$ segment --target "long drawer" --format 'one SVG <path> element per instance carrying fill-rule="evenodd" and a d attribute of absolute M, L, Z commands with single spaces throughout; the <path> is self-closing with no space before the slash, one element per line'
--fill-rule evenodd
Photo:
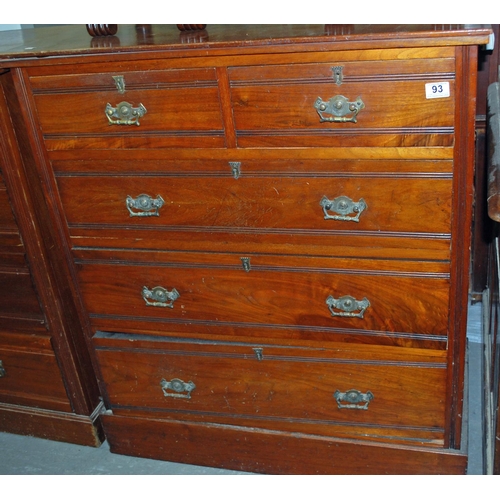
<path fill-rule="evenodd" d="M 345 432 L 341 426 L 351 427 L 351 433 L 361 426 L 370 434 L 408 436 L 419 434 L 441 436 L 445 423 L 446 361 L 443 353 L 388 349 L 339 347 L 335 350 L 319 350 L 246 344 L 232 344 L 154 339 L 138 335 L 99 333 L 93 339 L 105 386 L 108 403 L 114 413 L 146 411 L 163 415 L 237 424 L 245 421 L 247 425 L 270 426 L 295 425 L 296 430 L 318 429 L 320 425 L 325 433 Z"/>
<path fill-rule="evenodd" d="M 418 145 L 449 146 L 453 145 L 454 121 L 454 60 L 421 59 L 420 60 L 368 61 L 343 60 L 329 64 L 307 64 L 234 67 L 229 69 L 231 94 L 238 145 L 242 147 L 284 146 L 286 142 L 298 146 L 414 146 Z"/>
<path fill-rule="evenodd" d="M 87 224 L 121 225 L 139 228 L 196 226 L 199 231 L 217 228 L 278 229 L 294 231 L 332 231 L 336 230 L 450 234 L 452 179 L 430 178 L 394 178 L 390 175 L 373 177 L 314 177 L 242 176 L 236 179 L 231 176 L 228 168 L 227 177 L 179 176 L 104 176 L 58 177 L 58 186 L 69 226 Z"/>
<path fill-rule="evenodd" d="M 163 254 L 163 260 L 153 262 L 106 260 L 77 260 L 77 266 L 81 291 L 92 321 L 97 325 L 103 317 L 151 322 L 167 331 L 180 325 L 192 331 L 220 333 L 223 327 L 231 326 L 232 330 L 268 329 L 268 334 L 280 339 L 298 335 L 312 338 L 320 331 L 323 337 L 334 339 L 337 335 L 361 334 L 368 337 L 422 339 L 433 337 L 440 341 L 447 337 L 450 278 L 446 273 L 396 272 L 376 270 L 376 261 L 369 270 L 355 268 L 356 263 L 350 261 L 351 269 L 305 267 L 307 260 L 270 258 L 260 261 L 258 256 L 242 259 L 238 256 L 214 256 L 206 261 L 183 262 L 168 254 Z M 129 259 L 133 257 L 144 259 L 148 256 L 128 255 Z"/>
<path fill-rule="evenodd" d="M 200 158 L 172 160 L 167 157 L 124 160 L 123 155 L 118 159 L 57 161 L 53 163 L 72 242 L 75 246 L 235 252 L 315 255 L 418 259 L 446 261 L 450 258 L 452 163 L 448 160 L 422 160 L 284 159 L 268 158 L 234 161 Z"/>

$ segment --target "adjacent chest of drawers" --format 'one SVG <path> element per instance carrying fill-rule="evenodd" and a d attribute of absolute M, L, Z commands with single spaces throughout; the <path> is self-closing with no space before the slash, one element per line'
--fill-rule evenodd
<path fill-rule="evenodd" d="M 269 473 L 397 473 L 464 472 L 466 465 L 466 445 L 462 430 L 466 320 L 474 145 L 473 126 L 477 45 L 487 40 L 487 30 L 455 30 L 376 34 L 354 29 L 350 36 L 326 34 L 241 38 L 223 28 L 209 27 L 208 40 L 181 45 L 167 29 L 155 48 L 127 46 L 134 29 L 122 28 L 121 50 L 55 53 L 52 60 L 22 61 L 11 68 L 12 90 L 22 103 L 22 119 L 30 132 L 30 145 L 67 263 L 70 291 L 79 307 L 107 410 L 102 419 L 112 451 L 146 457 Z"/>
<path fill-rule="evenodd" d="M 14 100 L 10 100 L 11 110 L 7 107 L 8 98 L 0 86 L 0 431 L 21 434 L 91 446 L 99 446 L 103 438 L 98 419 L 102 406 L 89 355 L 82 340 L 81 326 L 75 314 L 71 315 L 71 303 L 62 297 L 61 278 L 52 266 L 52 234 L 43 217 L 43 203 L 35 203 L 41 191 L 28 182 L 29 174 L 20 158 L 18 138 L 12 127 L 11 112 L 15 109 Z M 4 77 L 0 76 L 0 83 L 4 84 Z"/>

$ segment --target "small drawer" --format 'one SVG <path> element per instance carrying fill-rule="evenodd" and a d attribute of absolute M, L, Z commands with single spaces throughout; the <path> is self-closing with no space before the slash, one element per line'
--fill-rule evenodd
<path fill-rule="evenodd" d="M 7 270 L 12 270 L 12 268 L 23 268 L 22 271 L 25 272 L 27 267 L 24 248 L 18 234 L 6 234 L 0 232 L 0 265 L 2 268 L 0 272 Z"/>
<path fill-rule="evenodd" d="M 107 92 L 115 92 L 120 95 L 126 95 L 127 91 L 165 87 L 178 87 L 183 88 L 193 86 L 203 87 L 217 85 L 217 80 L 215 68 L 175 69 L 158 69 L 151 60 L 149 65 L 141 70 L 130 67 L 135 63 L 130 63 L 128 69 L 124 69 L 122 64 L 116 65 L 114 71 L 109 70 L 113 65 L 106 65 L 107 71 L 99 71 L 99 66 L 90 66 L 96 72 L 80 73 L 65 73 L 64 70 L 57 71 L 53 68 L 48 75 L 46 71 L 30 68 L 30 84 L 35 94 L 100 91 Z"/>
<path fill-rule="evenodd" d="M 214 69 L 134 72 L 70 75 L 60 75 L 56 77 L 33 77 L 31 81 L 41 127 L 49 148 L 85 148 L 112 149 L 130 147 L 142 147 L 156 143 L 166 146 L 209 147 L 219 147 L 224 145 L 222 120 L 219 101 L 219 93 Z"/>
<path fill-rule="evenodd" d="M 232 327 L 232 336 L 251 328 L 268 330 L 268 334 L 278 338 L 312 338 L 320 333 L 323 340 L 361 334 L 372 340 L 389 338 L 413 340 L 431 338 L 442 341 L 447 336 L 450 281 L 446 274 L 379 272 L 372 264 L 372 271 L 306 267 L 301 259 L 294 264 L 292 257 L 286 261 L 290 266 L 281 265 L 281 258 L 263 258 L 262 265 L 258 255 L 244 260 L 237 256 L 228 256 L 217 264 L 215 255 L 207 262 L 176 263 L 173 255 L 165 254 L 163 262 L 135 262 L 77 261 L 81 291 L 91 319 L 110 318 L 136 320 L 156 324 L 158 328 L 174 329 L 176 324 L 201 332 L 218 334 L 214 327 Z"/>
<path fill-rule="evenodd" d="M 25 249 L 17 228 L 10 230 L 0 230 L 0 268 L 26 268 Z"/>
<path fill-rule="evenodd" d="M 0 177 L 0 231 L 8 229 L 10 230 L 17 229 L 17 227 L 10 204 L 8 195 L 2 180 Z"/>
<path fill-rule="evenodd" d="M 229 71 L 237 141 L 240 147 L 326 146 L 331 147 L 362 146 L 451 146 L 453 141 L 455 77 L 453 60 L 422 59 L 418 60 L 376 61 L 345 61 L 329 64 L 274 65 L 254 67 L 232 67 Z M 446 89 L 441 98 L 428 98 L 425 84 L 440 85 Z"/>
<path fill-rule="evenodd" d="M 62 411 L 72 411 L 70 406 L 55 355 L 50 344 L 50 338 L 34 335 L 30 336 L 12 333 L 1 333 L 0 338 L 0 402 L 38 407 L 51 410 Z"/>
<path fill-rule="evenodd" d="M 23 245 L 10 203 L 9 197 L 5 185 L 0 173 L 0 267 L 26 267 L 24 245 Z M 0 297 L 0 303 L 2 301 Z"/>
<path fill-rule="evenodd" d="M 140 335 L 99 333 L 93 338 L 109 404 L 114 413 L 131 410 L 156 412 L 163 415 L 174 415 L 235 424 L 244 419 L 247 425 L 258 422 L 257 426 L 274 425 L 278 421 L 296 425 L 297 430 L 319 425 L 341 430 L 342 426 L 368 426 L 372 434 L 392 434 L 391 426 L 401 434 L 412 435 L 416 431 L 442 433 L 445 425 L 446 391 L 446 370 L 445 353 L 411 353 L 409 349 L 399 352 L 393 348 L 381 350 L 363 348 L 311 349 L 255 345 L 167 341 L 163 339 L 150 340 Z"/>
<path fill-rule="evenodd" d="M 16 318 L 18 317 L 43 320 L 44 318 L 38 298 L 33 285 L 31 276 L 27 268 L 4 268 L 0 270 L 0 303 L 0 317 L 5 317 Z"/>

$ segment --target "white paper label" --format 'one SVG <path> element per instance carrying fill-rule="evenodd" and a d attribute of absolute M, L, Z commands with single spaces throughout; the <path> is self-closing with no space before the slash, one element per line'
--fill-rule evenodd
<path fill-rule="evenodd" d="M 450 97 L 450 87 L 449 82 L 438 82 L 434 83 L 429 83 L 425 84 L 426 98 L 428 99 L 437 98 L 441 98 Z"/>

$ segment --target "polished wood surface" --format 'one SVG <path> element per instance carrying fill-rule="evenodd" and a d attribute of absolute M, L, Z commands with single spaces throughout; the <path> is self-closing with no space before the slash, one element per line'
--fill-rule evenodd
<path fill-rule="evenodd" d="M 337 439 L 300 433 L 265 431 L 249 427 L 240 428 L 168 419 L 147 419 L 104 414 L 103 419 L 112 452 L 146 458 L 162 459 L 206 466 L 227 468 L 235 470 L 252 471 L 263 474 L 290 474 L 313 475 L 339 473 L 359 475 L 397 474 L 414 475 L 446 474 L 455 475 L 464 473 L 467 459 L 465 454 L 451 450 L 437 450 L 419 447 L 394 445 L 345 439 Z"/>
<path fill-rule="evenodd" d="M 113 452 L 271 473 L 350 473 L 419 471 L 425 462 L 441 473 L 465 472 L 466 457 L 462 426 L 468 284 L 472 216 L 477 45 L 488 42 L 490 30 L 463 26 L 211 26 L 187 39 L 175 26 L 120 26 L 116 37 L 89 40 L 88 33 L 67 29 L 25 34 L 37 49 L 21 53 L 5 36 L 0 66 L 10 69 L 7 88 L 19 112 L 17 128 L 27 130 L 25 159 L 36 173 L 47 205 L 46 217 L 60 246 L 61 275 L 85 334 L 77 349 L 88 347 L 107 409 L 102 421 Z M 337 408 L 336 391 L 348 391 L 351 403 L 364 394 L 366 408 Z M 445 82 L 450 94 L 438 99 L 426 98 L 425 85 Z M 169 429 L 177 434 L 164 450 L 154 445 Z M 133 109 L 140 110 L 139 119 L 114 121 L 110 119 Z M 197 386 L 190 398 L 182 397 L 183 380 Z M 210 441 L 225 444 L 211 447 L 211 457 L 195 451 Z M 162 379 L 173 381 L 175 398 L 164 394 Z M 146 300 L 154 287 L 164 287 L 155 300 Z M 341 461 L 333 449 L 350 448 Z M 161 296 L 176 288 L 169 304 Z M 313 463 L 308 455 L 313 446 L 317 451 Z M 288 450 L 286 459 L 272 448 Z M 237 443 L 250 442 L 247 452 Z M 154 210 L 148 200 L 159 200 Z"/>
<path fill-rule="evenodd" d="M 124 225 L 136 227 L 145 226 L 140 217 L 131 218 L 125 201 L 130 194 L 150 193 L 153 200 L 160 196 L 166 204 L 158 210 L 160 216 L 148 219 L 149 230 L 157 226 L 161 229 L 167 220 L 169 226 L 183 227 L 195 225 L 208 231 L 215 227 L 253 229 L 257 231 L 278 227 L 293 231 L 340 231 L 347 229 L 361 237 L 363 231 L 373 231 L 440 234 L 450 234 L 451 178 L 395 178 L 389 173 L 375 177 L 355 178 L 313 176 L 305 172 L 301 178 L 299 172 L 292 178 L 264 172 L 261 177 L 247 178 L 247 163 L 242 163 L 244 174 L 237 184 L 228 173 L 231 166 L 220 164 L 227 172 L 210 179 L 210 190 L 199 190 L 205 179 L 202 175 L 183 176 L 182 172 L 168 176 L 149 176 L 145 179 L 140 175 L 110 178 L 103 175 L 57 178 L 69 226 L 90 225 Z M 369 208 L 360 213 L 359 220 L 335 220 L 333 211 L 323 210 L 321 199 L 333 200 L 344 195 L 357 204 L 361 198 Z M 325 219 L 325 213 L 330 215 L 333 219 Z M 428 218 L 429 210 L 432 210 L 432 219 Z M 253 195 L 259 193 L 258 199 Z"/>
<path fill-rule="evenodd" d="M 420 351 L 416 357 L 409 349 L 404 355 L 387 349 L 343 349 L 342 344 L 337 344 L 337 349 L 316 351 L 308 349 L 224 343 L 201 345 L 196 341 L 168 342 L 158 339 L 146 341 L 143 336 L 102 335 L 94 339 L 112 411 L 117 414 L 176 418 L 230 424 L 244 417 L 247 426 L 279 430 L 284 427 L 302 433 L 318 427 L 327 435 L 337 435 L 336 425 L 341 426 L 344 437 L 359 438 L 364 431 L 374 440 L 381 437 L 388 425 L 394 433 L 394 440 L 437 447 L 443 440 L 444 421 L 443 400 L 439 406 L 433 402 L 445 391 L 446 379 L 445 355 L 432 352 L 427 356 Z M 368 387 L 373 399 L 358 405 L 367 405 L 367 411 L 349 408 L 342 399 L 336 400 L 336 392 L 344 392 L 355 386 L 365 393 Z M 170 381 L 176 379 L 192 383 L 193 388 L 188 397 L 179 398 L 173 390 L 157 391 L 162 380 Z M 356 369 L 359 364 L 364 365 L 361 371 Z M 132 389 L 130 380 L 135 381 Z"/>
<path fill-rule="evenodd" d="M 57 362 L 48 337 L 31 337 L 27 339 L 23 336 L 9 332 L 3 332 L 0 336 L 0 358 L 4 367 L 6 375 L 0 380 L 0 401 L 4 403 L 41 408 L 58 411 L 71 412 L 71 406 L 68 400 Z"/>
<path fill-rule="evenodd" d="M 27 128 L 19 125 L 18 98 L 11 93 L 9 74 L 0 75 L 0 168 L 2 176 L 0 186 L 0 283 L 0 359 L 3 368 L 0 380 L 0 430 L 94 446 L 98 446 L 103 439 L 102 431 L 95 408 L 100 406 L 94 373 L 89 368 L 89 354 L 75 349 L 82 340 L 81 326 L 72 314 L 71 300 L 65 291 L 67 278 L 63 277 L 57 262 L 54 230 L 45 217 L 47 208 L 39 185 L 33 181 L 28 150 Z M 20 157 L 24 150 L 24 162 Z"/>
<path fill-rule="evenodd" d="M 418 339 L 425 340 L 434 335 L 440 340 L 446 335 L 449 281 L 442 278 L 424 279 L 418 278 L 370 276 L 345 273 L 311 269 L 260 272 L 258 265 L 245 277 L 241 276 L 242 270 L 237 268 L 233 271 L 206 266 L 162 269 L 157 266 L 109 266 L 89 263 L 80 268 L 79 273 L 82 293 L 87 309 L 91 315 L 126 316 L 139 316 L 148 321 L 183 323 L 197 321 L 199 333 L 230 323 L 237 332 L 239 326 L 246 328 L 274 327 L 273 337 L 307 336 L 306 330 L 322 330 L 325 337 L 367 332 L 367 342 L 376 337 L 383 339 L 386 334 L 396 343 L 415 342 L 418 346 Z M 346 294 L 360 300 L 368 298 L 370 305 L 361 319 L 338 317 L 334 318 L 325 302 L 328 297 L 340 298 Z M 180 294 L 171 312 L 147 306 L 141 294 L 143 287 L 162 286 L 167 289 L 175 288 Z M 303 295 L 311 298 L 302 301 L 298 298 Z M 399 311 L 396 318 L 391 314 L 395 310 Z M 100 300 L 104 294 L 107 301 Z"/>
<path fill-rule="evenodd" d="M 182 33 L 173 25 L 150 25 L 151 29 L 145 30 L 143 25 L 118 25 L 118 34 L 114 37 L 104 37 L 106 41 L 100 46 L 89 38 L 85 25 L 63 26 L 56 28 L 42 28 L 31 30 L 24 30 L 21 43 L 17 32 L 3 32 L 0 38 L 0 62 L 4 59 L 30 59 L 37 56 L 69 56 L 104 53 L 114 50 L 127 56 L 132 52 L 137 53 L 160 50 L 153 58 L 165 56 L 160 49 L 168 49 L 170 57 L 185 57 L 176 51 L 187 53 L 199 43 L 202 50 L 207 45 L 215 49 L 224 48 L 235 54 L 255 51 L 254 47 L 261 47 L 270 53 L 292 44 L 302 44 L 310 50 L 322 49 L 315 44 L 328 43 L 334 51 L 349 48 L 373 48 L 407 46 L 441 46 L 445 45 L 478 44 L 487 44 L 491 31 L 488 26 L 449 24 L 386 25 L 382 24 L 362 25 L 251 25 L 211 25 L 207 26 L 208 39 L 201 42 L 190 42 L 194 45 L 183 43 Z M 37 65 L 45 61 L 24 61 L 30 65 Z M 1 65 L 10 65 L 8 61 Z M 16 65 L 23 62 L 17 60 Z"/>

